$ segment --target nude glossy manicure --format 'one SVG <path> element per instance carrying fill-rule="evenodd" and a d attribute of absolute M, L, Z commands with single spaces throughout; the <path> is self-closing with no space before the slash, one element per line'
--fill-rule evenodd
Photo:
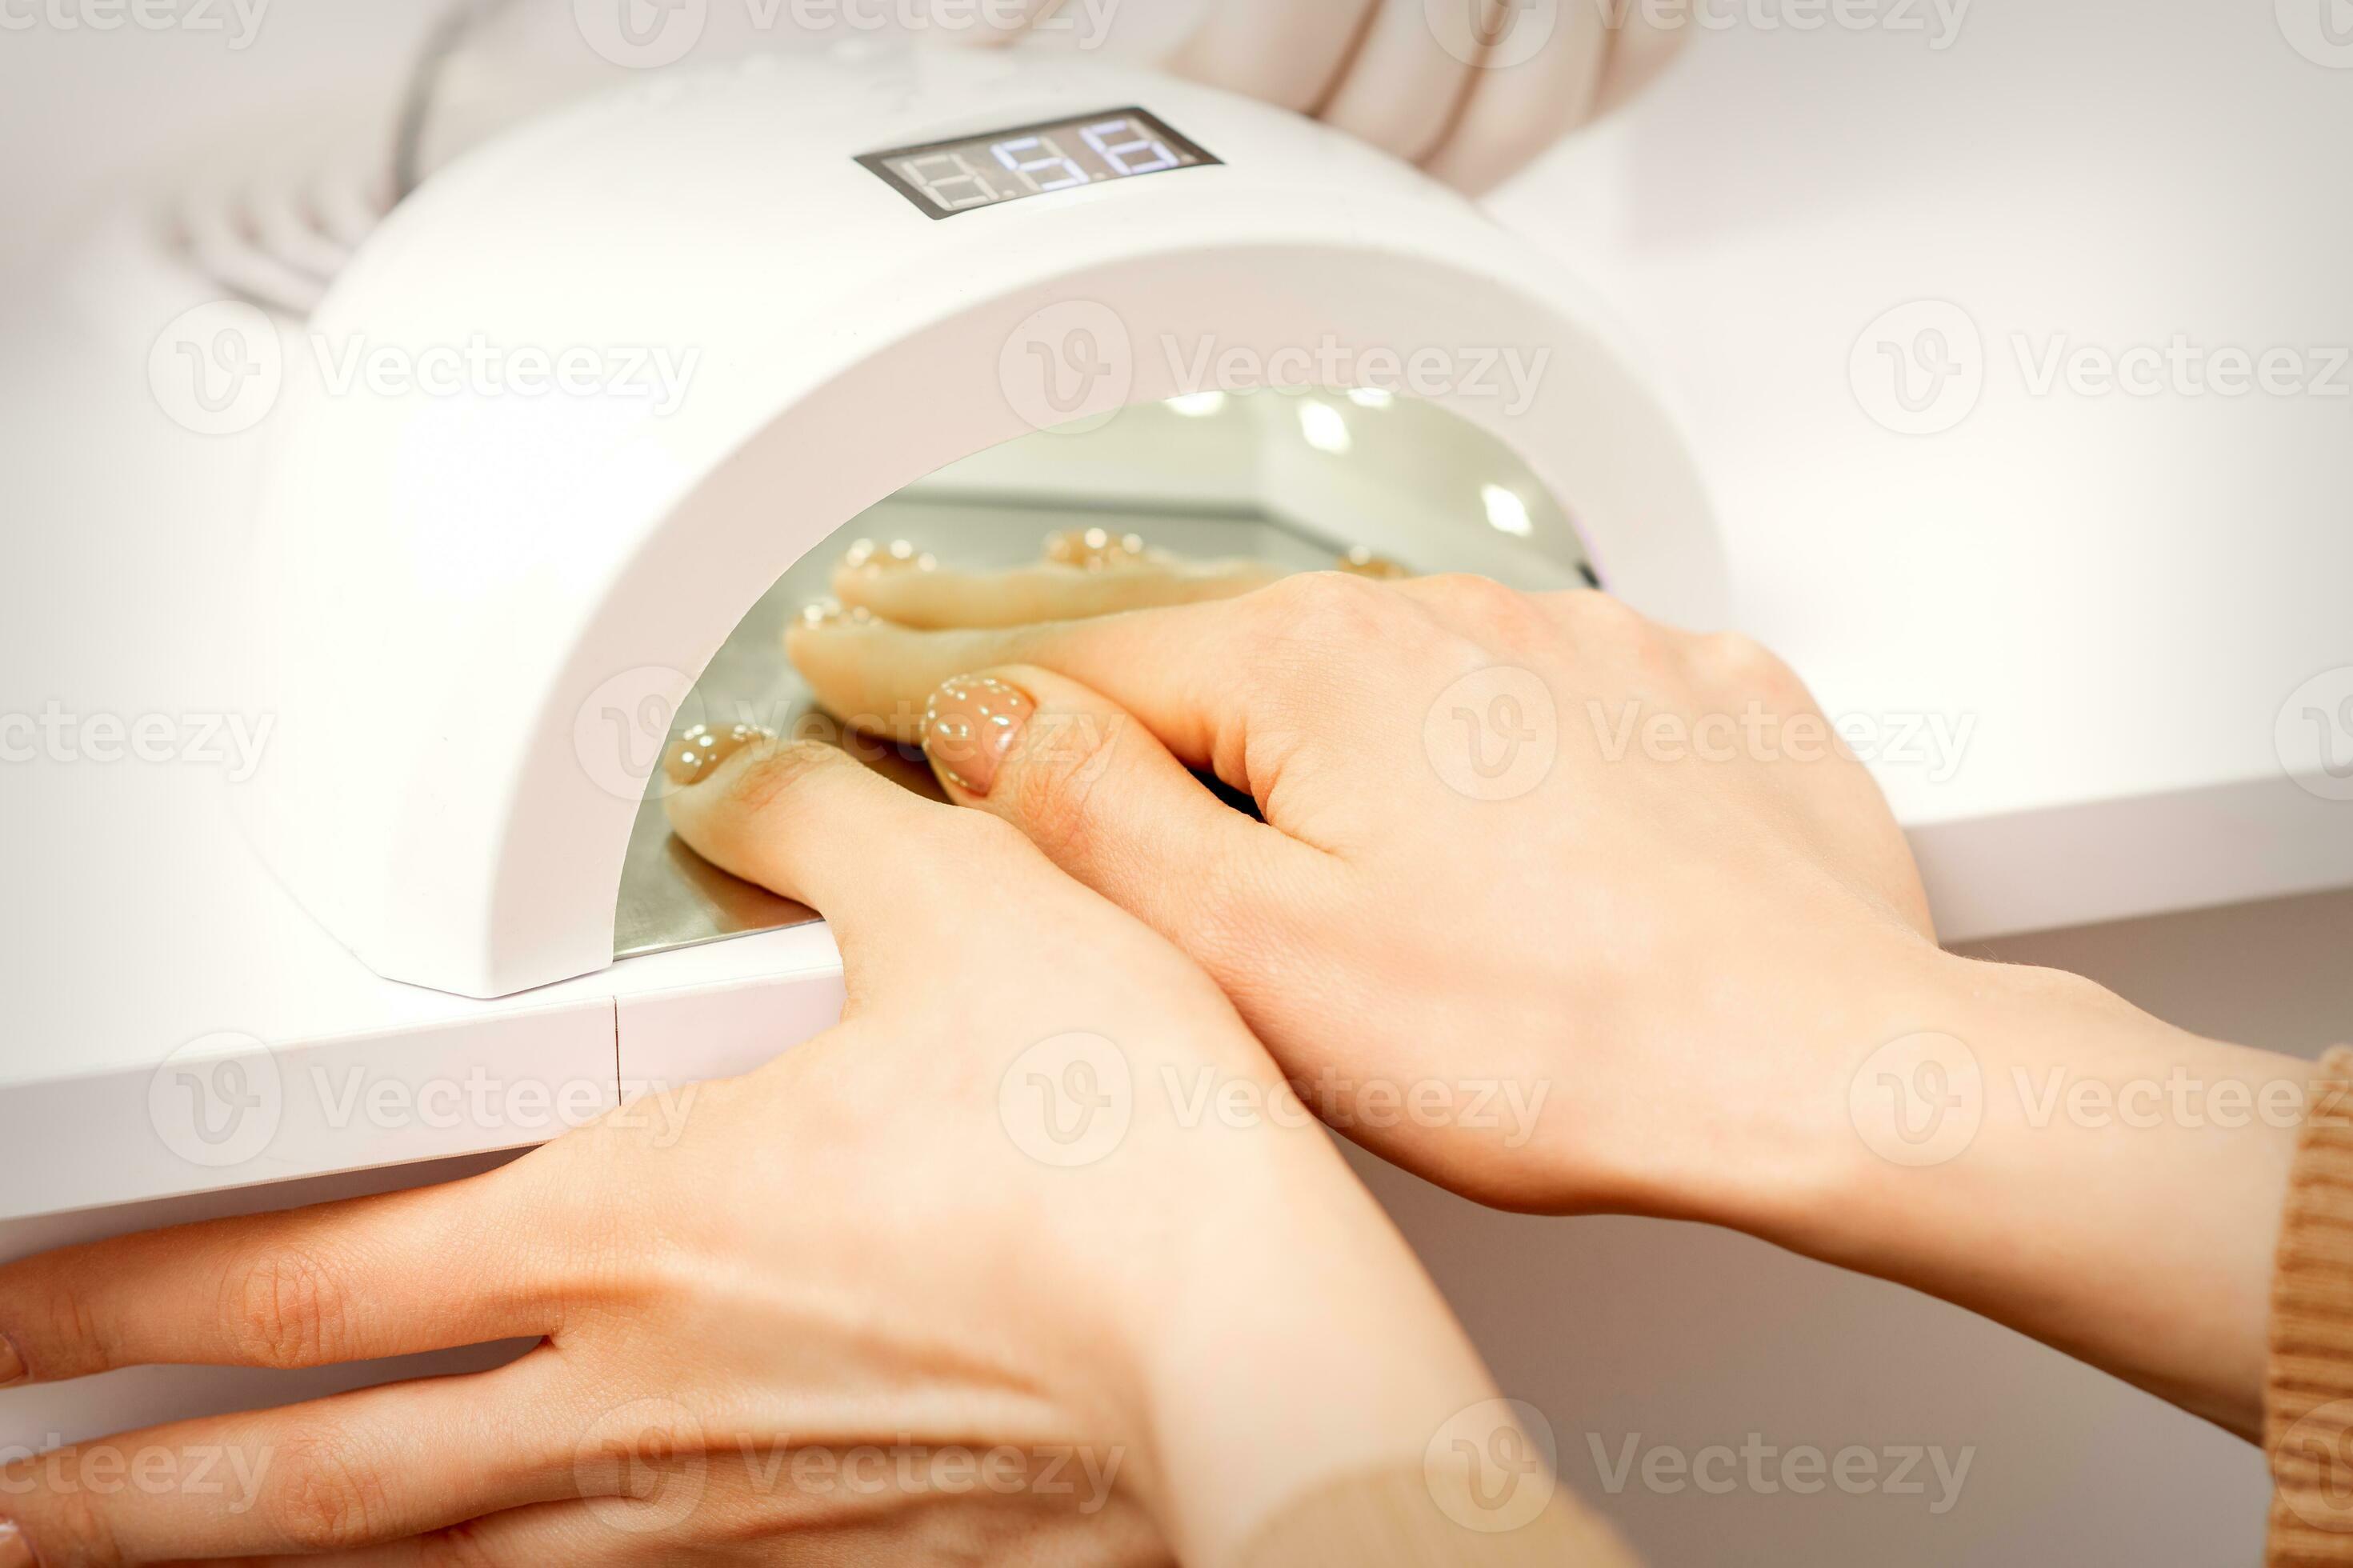
<path fill-rule="evenodd" d="M 810 602 L 802 606 L 796 619 L 799 629 L 815 631 L 848 625 L 859 625 L 871 622 L 874 618 L 871 611 L 863 605 L 845 607 L 837 600 L 829 597 Z"/>
<path fill-rule="evenodd" d="M 14 1342 L 5 1334 L 0 1334 L 0 1388 L 5 1388 L 25 1380 L 28 1375 L 28 1367 Z"/>
<path fill-rule="evenodd" d="M 1357 545 L 1351 548 L 1338 559 L 1337 567 L 1341 572 L 1380 580 L 1397 580 L 1409 578 L 1414 574 L 1400 563 L 1388 557 L 1377 554 L 1365 545 Z"/>
<path fill-rule="evenodd" d="M 698 724 L 682 732 L 670 746 L 664 760 L 665 774 L 671 784 L 684 788 L 700 783 L 746 745 L 776 738 L 773 732 L 756 724 L 738 723 L 713 730 L 711 726 Z"/>
<path fill-rule="evenodd" d="M 1099 526 L 1049 534 L 1043 548 L 1044 558 L 1050 563 L 1087 570 L 1098 570 L 1143 563 L 1147 552 L 1139 534 L 1113 535 Z"/>
<path fill-rule="evenodd" d="M 987 796 L 1005 758 L 1020 738 L 1024 726 L 1036 709 L 1030 696 L 1006 682 L 988 677 L 958 677 L 943 683 L 934 693 L 927 707 L 923 728 L 923 747 L 944 777 L 956 787 L 975 796 Z"/>
<path fill-rule="evenodd" d="M 903 540 L 894 541 L 887 545 L 879 545 L 872 540 L 860 540 L 854 542 L 843 559 L 842 564 L 847 570 L 874 573 L 896 569 L 935 570 L 937 565 L 936 558 L 929 552 L 921 551 L 910 542 Z"/>
<path fill-rule="evenodd" d="M 0 1519 L 0 1568 L 37 1568 L 37 1562 L 29 1544 L 14 1523 Z"/>

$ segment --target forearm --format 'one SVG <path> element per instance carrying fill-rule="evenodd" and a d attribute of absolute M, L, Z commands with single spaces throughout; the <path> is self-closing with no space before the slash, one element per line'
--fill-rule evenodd
<path fill-rule="evenodd" d="M 2306 1100 L 2307 1062 L 2191 1037 L 2075 976 L 1941 956 L 1918 965 L 1890 1000 L 1879 1037 L 1852 1041 L 1838 1082 L 1816 1086 L 1837 1113 L 1812 1119 L 1820 1159 L 1761 1181 L 1738 1223 L 1796 1250 L 1920 1289 L 2010 1325 L 2252 1438 L 2261 1430 L 2269 1289 L 2283 1201 Z"/>
<path fill-rule="evenodd" d="M 1163 1516 L 1181 1561 L 1219 1566 L 1247 1562 L 1247 1541 L 1340 1478 L 1366 1471 L 1419 1470 L 1426 1446 L 1457 1413 L 1496 1398 L 1493 1382 L 1432 1285 L 1367 1195 L 1319 1184 L 1315 1211 L 1252 1205 L 1197 1240 L 1194 1258 L 1139 1351 Z"/>

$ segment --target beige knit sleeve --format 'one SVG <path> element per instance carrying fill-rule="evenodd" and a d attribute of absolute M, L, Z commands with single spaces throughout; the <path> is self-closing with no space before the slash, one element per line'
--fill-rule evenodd
<path fill-rule="evenodd" d="M 1485 1515 L 1458 1505 L 1451 1513 L 1440 1504 L 1419 1468 L 1401 1467 L 1343 1479 L 1321 1488 L 1291 1506 L 1256 1532 L 1236 1568 L 1636 1568 L 1636 1562 L 1607 1527 L 1577 1506 L 1565 1490 L 1555 1490 L 1534 1517 L 1504 1531 L 1485 1527 L 1510 1521 L 1510 1515 Z"/>
<path fill-rule="evenodd" d="M 2353 1048 L 2337 1047 L 2316 1067 L 2283 1219 L 2273 1287 L 2265 1440 L 2274 1481 L 2266 1556 L 2267 1568 L 2305 1568 L 2353 1563 Z"/>

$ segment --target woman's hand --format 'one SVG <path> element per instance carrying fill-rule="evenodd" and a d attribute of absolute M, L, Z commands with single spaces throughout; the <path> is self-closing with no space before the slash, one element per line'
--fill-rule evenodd
<path fill-rule="evenodd" d="M 793 1561 L 1227 1562 L 1255 1526 L 1322 1479 L 1374 1468 L 1419 1469 L 1433 1432 L 1493 1390 L 1415 1260 L 1309 1118 L 1283 1113 L 1282 1080 L 1212 984 L 1188 960 L 987 816 L 918 800 L 823 747 L 752 744 L 671 801 L 680 829 L 709 857 L 824 910 L 843 946 L 849 1001 L 841 1026 L 744 1079 L 693 1087 L 674 1143 L 625 1111 L 491 1173 L 440 1187 L 126 1237 L 0 1268 L 0 1331 L 34 1379 L 51 1382 L 141 1363 L 317 1365 L 520 1337 L 545 1342 L 499 1370 L 155 1429 L 34 1458 L 0 1472 L 0 1563 L 54 1567 L 299 1552 L 368 1568 Z M 252 1493 L 83 1481 L 137 1476 L 142 1457 L 202 1451 Z"/>
<path fill-rule="evenodd" d="M 1170 936 L 1215 976 L 1309 1102 L 1348 1136 L 1455 1190 L 1505 1206 L 1556 1212 L 1606 1208 L 1715 1220 L 1941 1293 L 2050 1340 L 2245 1432 L 2256 1422 L 2271 1259 L 2294 1121 L 2077 1115 L 2078 1079 L 2111 1098 L 2181 1079 L 2232 1102 L 2303 1085 L 2305 1064 L 2192 1038 L 2071 977 L 1957 960 L 1938 950 L 1913 858 L 1878 789 L 1791 670 L 1747 639 L 1666 629 L 1599 592 L 1525 596 L 1475 577 L 1383 582 L 1318 573 L 1229 600 L 1015 629 L 911 629 L 885 620 L 905 584 L 838 580 L 871 615 L 813 619 L 789 634 L 790 655 L 834 714 L 926 745 L 953 799 L 1016 825 L 1060 865 Z M 1229 808 L 1195 773 L 1251 797 L 1262 821 Z"/>
<path fill-rule="evenodd" d="M 1838 745 L 1800 683 L 1753 643 L 1668 631 L 1598 592 L 1529 597 L 1474 577 L 1375 582 L 1340 574 L 1303 574 L 1232 600 L 1012 630 L 912 630 L 889 620 L 928 572 L 836 579 L 872 616 L 807 619 L 789 633 L 789 653 L 828 710 L 927 748 L 954 798 L 1014 824 L 1065 868 L 1169 935 L 1210 971 L 1304 1094 L 1335 1125 L 1415 1171 L 1492 1203 L 1521 1208 L 1674 1210 L 1725 1184 L 1726 1148 L 1778 1131 L 1801 1158 L 1818 1129 L 1774 1125 L 1791 1089 L 1837 1086 L 1843 1044 L 1903 1033 L 1908 1015 L 1890 986 L 1940 967 L 1916 871 L 1873 782 Z M 1197 770 L 1254 799 L 1263 821 L 1232 810 L 1194 778 Z M 1842 1097 L 1804 1091 L 1799 1100 L 1843 1120 Z M 1743 742 L 1744 709 L 1780 752 Z"/>

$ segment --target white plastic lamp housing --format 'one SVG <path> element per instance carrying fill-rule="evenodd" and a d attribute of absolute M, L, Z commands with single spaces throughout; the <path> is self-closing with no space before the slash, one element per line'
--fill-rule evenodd
<path fill-rule="evenodd" d="M 1590 300 L 1451 192 L 1346 137 L 1275 109 L 1145 72 L 1006 55 L 918 52 L 869 66 L 768 58 L 721 72 L 665 78 L 524 128 L 458 161 L 396 211 L 337 282 L 288 365 L 288 393 L 256 536 L 265 685 L 280 722 L 248 826 L 284 882 L 336 936 L 381 975 L 486 998 L 598 970 L 612 963 L 617 882 L 654 748 L 617 746 L 635 713 L 671 714 L 744 611 L 796 559 L 861 510 L 951 462 L 1060 419 L 1183 393 L 1199 343 L 1274 363 L 1282 351 L 1437 351 L 1472 369 L 1487 350 L 1545 356 L 1525 407 L 1471 374 L 1431 398 L 1501 437 L 1554 489 L 1613 590 L 1653 614 L 1693 625 L 1721 618 L 1725 575 L 1695 469 L 1673 424 Z M 856 160 L 858 154 L 1128 105 L 1144 107 L 1222 161 L 932 218 Z M 691 370 L 669 404 L 639 352 Z M 1042 396 L 1048 364 L 1076 402 Z M 543 384 L 571 355 L 573 386 Z"/>

